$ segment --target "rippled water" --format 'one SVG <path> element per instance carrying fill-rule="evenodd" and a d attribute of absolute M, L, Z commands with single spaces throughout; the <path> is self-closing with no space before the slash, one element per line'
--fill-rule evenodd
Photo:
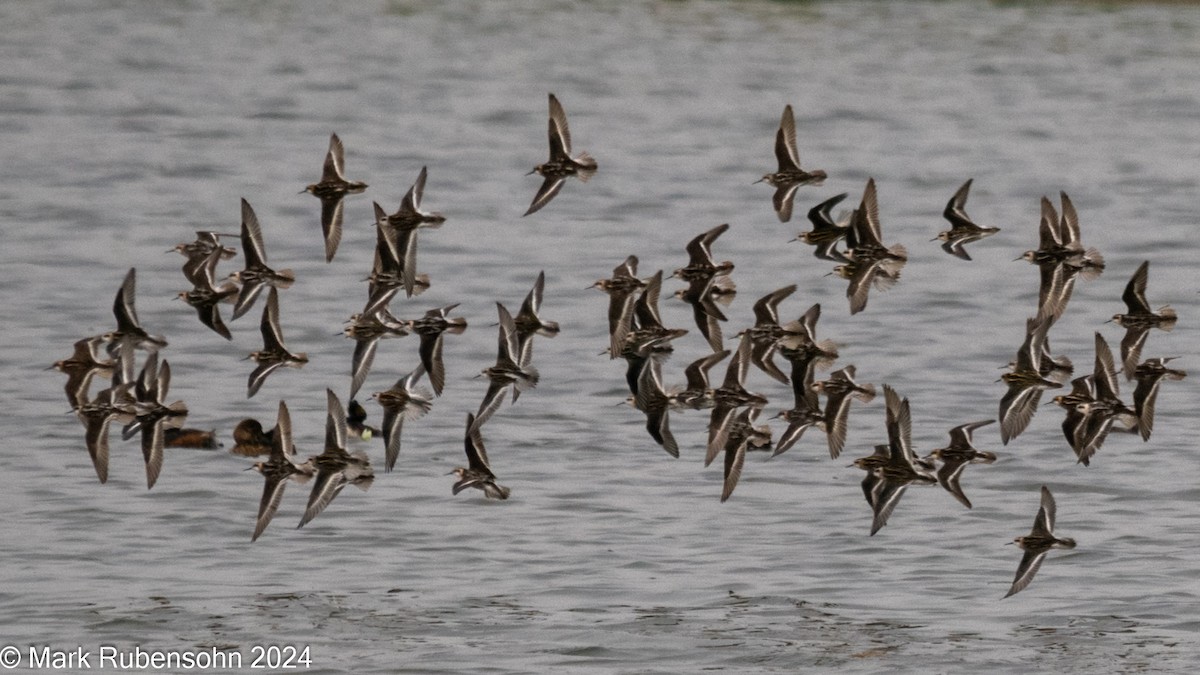
<path fill-rule="evenodd" d="M 1195 443 L 1198 189 L 1200 165 L 1200 8 L 1182 4 L 622 2 L 118 3 L 14 2 L 1 5 L 0 134 L 9 160 L 0 166 L 5 321 L 0 360 L 9 374 L 0 606 L 6 644 L 189 650 L 233 649 L 249 658 L 254 645 L 309 645 L 315 672 L 655 672 L 915 669 L 1171 670 L 1195 665 L 1200 599 Z M 1081 284 L 1051 335 L 1054 348 L 1086 369 L 1097 329 L 1116 345 L 1121 329 L 1107 324 L 1136 265 L 1151 259 L 1150 300 L 1179 310 L 1179 328 L 1150 336 L 1145 356 L 1175 356 L 1192 377 L 1163 385 L 1153 439 L 1112 436 L 1089 468 L 1076 465 L 1059 432 L 1060 409 L 1043 408 L 1024 435 L 1002 447 L 994 425 L 975 438 L 1001 460 L 965 473 L 970 512 L 939 489 L 911 490 L 886 528 L 872 538 L 858 470 L 844 465 L 884 439 L 882 402 L 855 407 L 844 459 L 831 462 L 818 435 L 771 461 L 752 455 L 733 499 L 719 505 L 720 467 L 701 468 L 706 415 L 680 412 L 671 421 L 684 455 L 674 461 L 649 440 L 640 414 L 624 405 L 623 364 L 604 357 L 606 296 L 586 287 L 631 253 L 642 258 L 642 275 L 683 265 L 685 240 L 721 222 L 733 223 L 715 251 L 738 265 L 727 336 L 751 322 L 752 300 L 792 282 L 801 289 L 780 308 L 789 319 L 822 302 L 820 329 L 866 382 L 889 383 L 912 400 L 917 449 L 940 447 L 950 426 L 994 416 L 1004 386 L 994 381 L 1020 344 L 1038 292 L 1035 268 L 1011 260 L 1035 244 L 1039 198 L 1065 189 L 1080 210 L 1085 240 L 1108 257 L 1104 276 Z M 348 489 L 318 520 L 296 532 L 306 490 L 294 485 L 263 539 L 249 543 L 262 480 L 227 452 L 170 450 L 158 485 L 147 492 L 138 447 L 115 439 L 109 484 L 99 485 L 51 364 L 80 337 L 111 329 L 111 300 L 128 267 L 138 267 L 138 310 L 145 327 L 168 336 L 173 391 L 192 410 L 188 425 L 217 429 L 228 447 L 231 427 L 246 414 L 270 420 L 281 397 L 290 405 L 302 454 L 320 451 L 326 386 L 345 396 L 352 343 L 334 334 L 364 300 L 373 243 L 370 200 L 393 210 L 423 164 L 430 167 L 425 206 L 448 214 L 445 227 L 422 235 L 420 266 L 435 282 L 424 296 L 392 303 L 402 317 L 456 301 L 472 328 L 446 340 L 447 390 L 426 418 L 406 426 L 401 462 L 366 493 Z M 243 398 L 258 311 L 233 324 L 232 344 L 203 328 L 174 294 L 186 288 L 178 256 L 161 253 L 198 229 L 235 230 L 242 196 L 258 210 L 271 263 L 296 269 L 298 283 L 280 295 L 286 340 L 312 358 L 304 370 L 275 373 L 255 399 Z M 868 176 L 877 179 L 885 240 L 904 243 L 912 255 L 900 284 L 851 318 L 840 282 L 800 244 L 785 243 L 807 224 L 775 220 L 768 186 L 750 184 L 773 166 L 772 140 L 782 107 L 795 106 L 803 163 L 830 173 L 825 186 L 801 188 L 796 213 L 842 190 L 855 202 Z M 504 504 L 450 493 L 449 469 L 462 461 L 462 424 L 486 387 L 472 377 L 495 358 L 495 300 L 516 308 L 541 268 L 548 276 L 543 314 L 565 330 L 534 348 L 542 383 L 484 427 L 493 466 L 514 497 Z M 569 111 L 575 145 L 596 155 L 601 170 L 587 186 L 572 181 L 542 213 L 520 218 L 541 179 L 521 175 L 545 157 L 545 92 L 554 91 Z M 346 234 L 333 264 L 323 262 L 316 199 L 296 192 L 315 180 L 330 131 L 347 144 L 347 174 L 372 186 L 346 202 Z M 1030 589 L 1002 602 L 1020 554 L 1003 543 L 1028 531 L 1043 482 L 1057 494 L 1059 529 L 1080 547 L 1052 553 Z M 1004 231 L 972 246 L 974 263 L 948 257 L 933 244 L 946 200 L 967 176 L 975 179 L 968 212 Z M 416 365 L 415 338 L 383 342 L 362 398 Z M 682 303 L 663 300 L 667 324 L 692 328 L 665 371 L 669 385 L 706 349 Z M 753 371 L 749 386 L 773 398 L 768 415 L 790 404 L 788 389 Z"/>

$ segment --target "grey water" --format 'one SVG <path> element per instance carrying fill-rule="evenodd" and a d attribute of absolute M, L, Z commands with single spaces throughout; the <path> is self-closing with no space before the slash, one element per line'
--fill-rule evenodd
<path fill-rule="evenodd" d="M 255 647 L 308 646 L 310 672 L 613 672 L 982 671 L 1182 671 L 1200 661 L 1200 486 L 1196 448 L 1200 170 L 1200 7 L 1188 3 L 856 2 L 62 2 L 0 3 L 0 184 L 5 448 L 0 454 L 0 643 L 17 647 L 28 669 L 28 647 L 240 653 L 248 670 Z M 1061 435 L 1059 407 L 1041 407 L 1025 434 L 1001 446 L 997 424 L 978 431 L 975 443 L 1000 459 L 965 471 L 969 511 L 939 488 L 910 489 L 887 526 L 872 538 L 859 470 L 845 466 L 885 439 L 882 400 L 852 408 L 847 451 L 835 462 L 814 430 L 782 457 L 751 454 L 733 498 L 720 505 L 721 463 L 703 469 L 706 413 L 672 414 L 682 457 L 673 460 L 647 436 L 643 415 L 625 405 L 624 363 L 607 358 L 607 296 L 588 286 L 635 253 L 643 276 L 684 265 L 687 239 L 729 221 L 713 253 L 737 264 L 725 344 L 752 321 L 752 301 L 788 283 L 800 287 L 779 309 L 788 320 L 821 302 L 820 338 L 831 338 L 862 381 L 891 385 L 911 400 L 917 451 L 943 446 L 949 427 L 997 416 L 1002 366 L 1013 358 L 1037 301 L 1037 269 L 1013 258 L 1036 246 L 1040 198 L 1067 191 L 1080 213 L 1084 240 L 1108 260 L 1102 277 L 1080 283 L 1050 342 L 1086 373 L 1096 330 L 1116 348 L 1122 289 L 1140 262 L 1151 260 L 1149 301 L 1178 310 L 1178 328 L 1151 334 L 1143 356 L 1173 356 L 1190 377 L 1162 385 L 1153 437 L 1113 434 L 1088 467 L 1079 466 Z M 321 451 L 327 387 L 347 397 L 352 344 L 339 331 L 364 302 L 374 243 L 371 200 L 393 211 L 423 165 L 429 170 L 424 206 L 447 214 L 445 226 L 421 234 L 418 266 L 434 283 L 423 296 L 393 301 L 393 313 L 408 318 L 455 301 L 471 328 L 446 338 L 447 388 L 428 416 L 405 425 L 401 460 L 365 493 L 349 488 L 315 521 L 297 531 L 307 486 L 292 485 L 262 539 L 249 543 L 262 485 L 249 460 L 229 454 L 231 428 L 247 415 L 270 423 L 280 399 L 289 404 L 302 457 Z M 99 484 L 53 364 L 78 338 L 112 330 L 111 300 L 129 267 L 138 268 L 137 311 L 145 328 L 168 337 L 173 399 L 188 403 L 188 426 L 216 430 L 225 447 L 215 451 L 169 449 L 159 483 L 147 492 L 138 444 L 113 435 L 109 483 Z M 240 197 L 256 208 L 272 266 L 294 268 L 298 281 L 280 295 L 284 336 L 311 363 L 276 373 L 247 401 L 248 353 L 260 346 L 257 309 L 232 324 L 231 343 L 205 328 L 175 294 L 188 288 L 172 246 L 201 230 L 237 232 Z M 561 335 L 534 344 L 541 382 L 483 427 L 492 466 L 513 498 L 491 503 L 474 491 L 451 497 L 449 471 L 463 461 L 463 423 L 487 388 L 475 375 L 496 357 L 496 301 L 516 310 L 540 269 L 547 275 L 543 317 L 562 323 Z M 884 239 L 911 253 L 900 282 L 851 317 L 842 280 L 795 238 L 807 208 L 841 191 L 854 206 L 869 176 L 877 181 Z M 564 102 L 575 147 L 596 156 L 600 170 L 586 185 L 572 180 L 543 211 L 521 218 L 541 179 L 523 175 L 546 157 L 546 92 Z M 800 188 L 793 221 L 778 223 L 760 175 L 774 170 L 773 137 L 785 104 L 795 107 L 802 164 L 829 172 L 825 185 Z M 345 235 L 333 263 L 324 262 L 317 200 L 298 191 L 317 179 L 331 131 L 346 143 L 346 174 L 371 186 L 345 201 Z M 1043 483 L 1058 497 L 1058 531 L 1080 542 L 1074 551 L 1053 551 L 1029 589 L 1003 601 L 1021 552 L 1006 542 L 1029 531 Z M 975 178 L 967 212 L 1002 232 L 970 246 L 971 263 L 944 254 L 935 241 L 945 203 L 966 178 Z M 376 426 L 382 410 L 368 398 L 417 365 L 416 337 L 383 341 L 361 398 Z M 689 329 L 663 373 L 669 386 L 708 348 L 668 281 L 661 307 L 666 324 Z M 791 406 L 790 389 L 752 369 L 747 385 L 772 399 L 762 419 Z M 379 440 L 356 444 L 382 466 Z"/>

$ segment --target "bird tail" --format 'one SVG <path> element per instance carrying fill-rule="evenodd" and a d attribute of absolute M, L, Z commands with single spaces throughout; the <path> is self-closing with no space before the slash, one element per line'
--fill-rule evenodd
<path fill-rule="evenodd" d="M 536 387 L 539 379 L 539 374 L 535 367 L 531 365 L 524 368 L 525 376 L 517 378 L 513 385 L 512 400 L 514 403 L 518 400 L 520 393 Z"/>
<path fill-rule="evenodd" d="M 1164 306 L 1159 309 L 1159 313 L 1161 320 L 1158 327 L 1165 331 L 1171 331 L 1174 327 L 1177 317 L 1175 310 L 1169 306 Z"/>
<path fill-rule="evenodd" d="M 876 395 L 876 390 L 873 384 L 869 383 L 860 385 L 860 391 L 855 392 L 854 396 L 864 403 L 870 402 Z"/>
<path fill-rule="evenodd" d="M 1084 261 L 1089 264 L 1080 271 L 1080 276 L 1087 280 L 1092 280 L 1099 276 L 1103 271 L 1105 267 L 1105 260 L 1102 254 L 1096 248 L 1088 248 L 1083 257 Z"/>
<path fill-rule="evenodd" d="M 525 377 L 517 380 L 515 384 L 515 388 L 520 391 L 524 391 L 536 387 L 539 379 L 539 374 L 536 368 L 532 366 L 525 366 Z"/>
<path fill-rule="evenodd" d="M 597 162 L 586 152 L 582 152 L 573 160 L 580 172 L 576 174 L 579 179 L 584 182 L 590 179 L 591 175 L 597 168 Z"/>
<path fill-rule="evenodd" d="M 280 270 L 276 273 L 277 277 L 274 282 L 275 288 L 284 289 L 291 287 L 295 280 L 295 276 L 293 271 L 291 268 Z"/>

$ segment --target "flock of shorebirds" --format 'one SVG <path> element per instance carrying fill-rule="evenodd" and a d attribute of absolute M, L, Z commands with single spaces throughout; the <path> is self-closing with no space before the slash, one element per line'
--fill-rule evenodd
<path fill-rule="evenodd" d="M 671 275 L 687 285 L 673 294 L 692 307 L 696 327 L 713 351 L 685 367 L 686 386 L 664 386 L 663 363 L 685 329 L 664 327 L 658 308 L 664 273 L 639 278 L 637 257 L 631 255 L 593 286 L 609 295 L 609 357 L 625 359 L 629 403 L 645 415 L 648 435 L 674 458 L 680 453 L 668 422 L 672 409 L 711 409 L 704 466 L 724 453 L 724 479 L 720 501 L 731 498 L 750 450 L 788 451 L 812 427 L 824 432 L 830 456 L 836 459 L 845 447 L 851 402 L 871 402 L 877 391 L 848 365 L 817 381 L 815 370 L 829 368 L 839 356 L 834 340 L 817 340 L 818 303 L 794 321 L 780 322 L 778 306 L 797 290 L 794 284 L 769 293 L 754 304 L 755 324 L 739 332 L 736 349 L 724 348 L 722 308 L 736 295 L 731 261 L 716 262 L 712 250 L 728 223 L 698 234 L 686 247 L 689 262 Z M 299 528 L 320 514 L 348 483 L 366 490 L 375 477 L 368 454 L 347 449 L 350 437 L 383 436 L 386 472 L 392 470 L 399 456 L 403 423 L 424 416 L 446 384 L 441 345 L 446 334 L 462 333 L 468 325 L 448 304 L 412 320 L 393 316 L 389 303 L 402 290 L 410 298 L 430 287 L 429 275 L 416 273 L 417 238 L 420 230 L 440 227 L 446 217 L 420 208 L 428 171 L 424 167 L 393 215 L 375 203 L 376 247 L 364 309 L 350 317 L 343 332 L 354 341 L 348 411 L 334 392 L 328 389 L 325 447 L 321 454 L 298 461 L 287 404 L 280 400 L 274 428 L 248 418 L 235 427 L 233 453 L 268 458 L 252 465 L 266 480 L 251 540 L 258 539 L 273 518 L 288 482 L 313 483 Z M 101 483 L 107 481 L 110 425 L 120 423 L 124 440 L 140 434 L 148 487 L 156 484 L 166 446 L 216 447 L 214 433 L 181 428 L 189 410 L 183 402 L 167 403 L 171 365 L 157 356 L 167 341 L 142 329 L 135 310 L 136 269 L 129 270 L 114 300 L 115 331 L 76 341 L 73 355 L 53 365 L 68 376 L 65 394 L 85 429 L 86 445 Z M 1120 369 L 1104 337 L 1097 331 L 1092 372 L 1072 379 L 1070 393 L 1052 399 L 1067 412 L 1061 428 L 1079 463 L 1088 464 L 1113 429 L 1149 438 L 1160 381 L 1185 377 L 1162 357 L 1140 360 L 1151 329 L 1171 330 L 1176 318 L 1170 307 L 1153 309 L 1146 297 L 1149 263 L 1143 262 L 1122 294 L 1127 311 L 1111 318 L 1127 332 L 1120 346 Z M 1079 217 L 1067 194 L 1061 194 L 1061 216 L 1050 200 L 1042 198 L 1039 247 L 1021 256 L 1041 270 L 1039 301 L 1008 373 L 998 413 L 1001 442 L 1006 444 L 1026 430 L 1046 389 L 1061 388 L 1075 368 L 1069 359 L 1051 354 L 1047 333 L 1065 310 L 1077 278 L 1093 279 L 1104 271 L 1104 257 L 1081 243 Z M 248 355 L 256 364 L 248 379 L 247 395 L 252 398 L 276 369 L 304 366 L 307 355 L 287 349 L 280 324 L 279 293 L 294 283 L 293 272 L 268 266 L 262 228 L 250 203 L 242 199 L 240 237 L 244 268 L 221 278 L 216 266 L 238 253 L 209 230 L 171 248 L 184 256 L 183 274 L 193 288 L 178 295 L 214 333 L 231 340 L 220 306 L 232 303 L 231 321 L 244 316 L 267 291 L 260 324 L 264 348 Z M 996 420 L 972 421 L 949 430 L 949 444 L 921 458 L 912 446 L 909 400 L 884 383 L 886 442 L 852 464 L 866 472 L 861 488 L 873 514 L 871 536 L 886 524 L 909 485 L 939 485 L 968 509 L 972 506 L 960 483 L 968 464 L 993 462 L 997 455 L 974 448 L 972 433 Z M 510 491 L 497 483 L 483 443 L 482 429 L 511 392 L 512 402 L 539 382 L 532 358 L 534 336 L 554 337 L 559 324 L 539 318 L 546 277 L 539 274 L 516 316 L 498 301 L 498 351 L 495 364 L 481 371 L 489 384 L 477 411 L 466 416 L 464 445 L 468 466 L 455 468 L 454 494 L 472 487 L 495 499 L 507 499 Z M 837 264 L 830 273 L 846 280 L 850 314 L 865 310 L 870 290 L 885 290 L 898 282 L 909 253 L 904 246 L 883 244 L 875 182 L 869 179 L 857 208 L 836 220 L 830 212 L 848 196 L 842 192 L 807 211 L 813 228 L 796 238 L 815 247 L 815 257 Z M 586 181 L 598 168 L 587 153 L 573 155 L 565 110 L 552 93 L 549 97 L 549 159 L 532 170 L 544 179 L 525 215 L 544 209 L 571 176 Z M 419 363 L 390 388 L 371 395 L 383 410 L 382 433 L 366 425 L 367 413 L 357 401 L 381 338 L 419 335 Z M 367 184 L 345 179 L 343 143 L 332 135 L 321 179 L 303 190 L 319 198 L 326 261 L 333 260 L 341 239 L 344 197 L 365 191 Z M 790 220 L 798 188 L 823 183 L 825 171 L 801 169 L 792 107 L 786 106 L 775 140 L 778 169 L 759 180 L 775 188 L 772 205 L 781 223 Z M 1073 548 L 1075 541 L 1054 536 L 1055 500 L 1045 486 L 1031 533 L 1013 540 L 1025 552 L 1008 595 L 1026 588 L 1050 548 Z M 948 202 L 943 215 L 952 226 L 935 237 L 948 254 L 970 261 L 966 246 L 999 231 L 975 224 L 964 209 L 972 182 L 967 180 Z M 793 406 L 775 415 L 788 425 L 776 441 L 769 426 L 756 424 L 768 398 L 744 387 L 750 365 L 793 389 Z M 1118 371 L 1136 382 L 1132 408 L 1119 398 Z M 710 386 L 708 372 L 729 358 L 721 385 Z M 95 376 L 110 377 L 111 385 L 93 396 L 90 384 Z M 135 364 L 138 350 L 147 353 L 139 372 Z M 791 364 L 787 373 L 776 364 L 776 355 Z M 424 376 L 433 392 L 418 385 Z"/>

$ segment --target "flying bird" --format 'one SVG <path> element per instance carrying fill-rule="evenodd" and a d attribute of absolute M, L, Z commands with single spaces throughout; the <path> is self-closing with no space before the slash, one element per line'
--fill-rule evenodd
<path fill-rule="evenodd" d="M 546 162 L 535 167 L 528 175 L 535 173 L 543 176 L 544 180 L 524 215 L 529 215 L 541 209 L 557 195 L 568 177 L 574 176 L 585 183 L 597 171 L 597 163 L 588 153 L 584 152 L 572 158 L 571 138 L 565 111 L 552 92 L 549 96 L 549 158 Z"/>

